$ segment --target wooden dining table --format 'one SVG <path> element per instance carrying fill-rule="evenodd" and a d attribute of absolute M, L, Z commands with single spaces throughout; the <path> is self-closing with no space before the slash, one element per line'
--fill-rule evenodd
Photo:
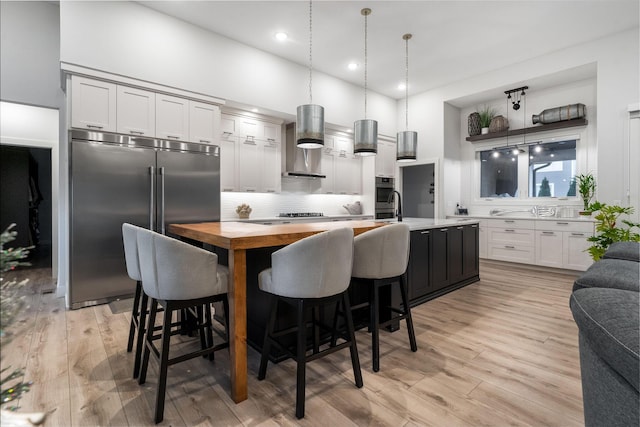
<path fill-rule="evenodd" d="M 284 246 L 318 233 L 339 228 L 352 228 L 355 235 L 385 225 L 385 223 L 371 220 L 361 221 L 340 221 L 267 225 L 243 222 L 217 222 L 178 224 L 170 224 L 168 229 L 169 233 L 195 241 L 208 244 L 228 250 L 229 286 L 228 290 L 229 306 L 229 315 L 230 359 L 231 397 L 237 403 L 246 400 L 248 396 L 247 375 L 247 316 L 246 291 L 247 276 L 246 251 L 251 249 Z"/>

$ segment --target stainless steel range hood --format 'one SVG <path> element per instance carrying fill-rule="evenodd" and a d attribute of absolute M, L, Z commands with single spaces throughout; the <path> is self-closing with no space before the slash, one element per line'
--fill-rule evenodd
<path fill-rule="evenodd" d="M 321 171 L 322 149 L 306 149 L 298 148 L 296 144 L 296 135 L 295 123 L 291 123 L 286 126 L 286 158 L 285 162 L 286 168 L 282 176 L 292 177 L 313 178 L 327 178 Z"/>

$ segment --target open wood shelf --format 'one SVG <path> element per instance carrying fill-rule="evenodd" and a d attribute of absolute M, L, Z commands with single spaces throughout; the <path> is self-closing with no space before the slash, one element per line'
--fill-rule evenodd
<path fill-rule="evenodd" d="M 576 119 L 552 123 L 548 124 L 513 130 L 509 130 L 500 132 L 495 132 L 482 135 L 478 135 L 466 137 L 466 141 L 475 142 L 485 140 L 500 138 L 525 134 L 529 134 L 546 131 L 573 127 L 586 126 L 589 122 L 584 118 Z"/>

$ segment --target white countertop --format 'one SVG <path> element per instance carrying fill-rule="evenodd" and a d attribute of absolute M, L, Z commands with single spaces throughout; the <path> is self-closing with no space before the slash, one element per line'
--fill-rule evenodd
<path fill-rule="evenodd" d="M 409 225 L 411 231 L 438 228 L 471 224 L 477 224 L 478 220 L 472 217 L 462 218 L 424 218 L 404 217 L 402 223 Z M 379 222 L 398 223 L 397 219 L 390 220 L 375 220 Z"/>
<path fill-rule="evenodd" d="M 591 216 L 567 217 L 543 216 L 537 216 L 522 214 L 491 215 L 454 215 L 446 217 L 452 219 L 472 218 L 481 219 L 511 219 L 532 220 L 555 221 L 587 222 L 592 223 L 596 220 Z"/>

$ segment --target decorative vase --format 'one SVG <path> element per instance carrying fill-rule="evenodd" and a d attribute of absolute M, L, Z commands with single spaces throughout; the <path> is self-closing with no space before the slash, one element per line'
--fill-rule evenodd
<path fill-rule="evenodd" d="M 480 119 L 480 114 L 477 112 L 472 112 L 468 117 L 468 130 L 469 136 L 473 136 L 478 135 L 481 133 Z"/>
<path fill-rule="evenodd" d="M 489 133 L 489 129 L 488 127 L 484 127 L 482 128 L 481 129 L 481 134 L 484 135 Z"/>
<path fill-rule="evenodd" d="M 239 218 L 242 219 L 249 219 L 250 215 L 249 213 L 241 212 L 239 213 L 238 214 Z"/>
<path fill-rule="evenodd" d="M 489 130 L 490 133 L 506 131 L 509 127 L 508 119 L 501 115 L 498 115 L 493 118 L 490 123 Z"/>
<path fill-rule="evenodd" d="M 565 121 L 585 117 L 586 113 L 586 105 L 579 103 L 554 108 L 546 109 L 537 115 L 532 115 L 532 123 L 535 124 L 539 123 L 543 124 L 547 124 L 561 121 Z"/>

